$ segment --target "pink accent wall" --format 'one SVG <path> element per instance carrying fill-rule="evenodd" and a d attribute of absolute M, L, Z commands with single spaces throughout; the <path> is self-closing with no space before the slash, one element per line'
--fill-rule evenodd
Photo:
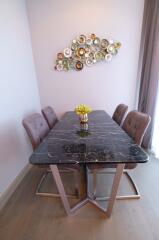
<path fill-rule="evenodd" d="M 117 104 L 122 102 L 128 104 L 130 109 L 134 108 L 135 101 L 137 68 L 139 51 L 140 39 L 144 0 L 96 0 L 90 1 L 82 0 L 78 1 L 72 0 L 27 0 L 27 6 L 31 32 L 33 51 L 39 87 L 41 103 L 42 106 L 51 105 L 59 115 L 68 110 L 72 110 L 77 104 L 82 103 L 88 104 L 94 109 L 105 109 L 108 113 L 112 114 Z M 54 63 L 56 59 L 56 54 L 67 46 L 76 35 L 85 33 L 95 33 L 100 37 L 113 38 L 120 41 L 122 45 L 118 55 L 109 63 L 99 63 L 89 68 L 87 67 L 80 72 L 73 71 L 69 72 L 58 72 L 54 70 Z"/>

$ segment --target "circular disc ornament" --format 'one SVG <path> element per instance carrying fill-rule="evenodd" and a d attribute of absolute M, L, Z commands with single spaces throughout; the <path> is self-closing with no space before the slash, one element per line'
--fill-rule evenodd
<path fill-rule="evenodd" d="M 83 69 L 83 63 L 79 61 L 77 61 L 75 65 L 76 70 L 79 71 Z"/>
<path fill-rule="evenodd" d="M 93 42 L 95 45 L 99 45 L 100 43 L 100 39 L 96 37 Z"/>
<path fill-rule="evenodd" d="M 63 60 L 63 65 L 65 66 L 69 64 L 68 60 L 66 59 Z"/>
<path fill-rule="evenodd" d="M 91 39 L 94 40 L 95 40 L 96 36 L 93 32 L 91 35 Z"/>
<path fill-rule="evenodd" d="M 62 53 L 58 53 L 57 55 L 57 59 L 60 60 L 62 60 L 64 58 L 64 54 Z"/>
<path fill-rule="evenodd" d="M 85 50 L 86 53 L 90 53 L 91 51 L 90 47 L 86 47 Z"/>
<path fill-rule="evenodd" d="M 87 46 L 88 45 L 92 45 L 93 41 L 91 38 L 87 38 L 86 41 Z"/>
<path fill-rule="evenodd" d="M 57 66 L 56 64 L 56 70 L 61 71 L 63 70 L 63 65 L 62 64 L 58 64 Z"/>
<path fill-rule="evenodd" d="M 113 44 L 114 42 L 114 40 L 113 39 L 109 39 L 109 44 Z"/>
<path fill-rule="evenodd" d="M 107 62 L 111 61 L 112 57 L 112 55 L 111 54 L 107 54 L 105 55 L 105 59 Z"/>
<path fill-rule="evenodd" d="M 64 60 L 61 60 L 57 59 L 56 62 L 57 66 L 58 64 L 62 65 L 63 61 Z"/>
<path fill-rule="evenodd" d="M 87 58 L 89 57 L 89 53 L 87 51 L 85 54 L 86 59 Z"/>
<path fill-rule="evenodd" d="M 78 55 L 80 56 L 84 56 L 85 54 L 85 49 L 83 48 L 79 48 L 78 51 Z"/>
<path fill-rule="evenodd" d="M 106 49 L 107 48 L 109 44 L 108 40 L 104 39 L 102 39 L 101 42 L 101 47 L 102 49 Z"/>
<path fill-rule="evenodd" d="M 97 61 L 101 61 L 104 57 L 103 53 L 99 51 L 97 52 L 95 52 L 94 57 L 96 60 Z"/>
<path fill-rule="evenodd" d="M 119 52 L 118 51 L 117 49 L 114 49 L 114 52 L 111 54 L 115 55 Z"/>
<path fill-rule="evenodd" d="M 74 39 L 73 38 L 72 43 L 76 44 L 78 42 L 76 41 L 78 40 Z"/>
<path fill-rule="evenodd" d="M 107 48 L 107 52 L 111 54 L 115 54 L 116 50 L 114 44 L 109 44 Z"/>
<path fill-rule="evenodd" d="M 78 43 L 81 44 L 85 44 L 86 40 L 86 36 L 84 35 L 80 35 L 78 38 Z"/>
<path fill-rule="evenodd" d="M 94 56 L 93 52 L 90 52 L 89 54 L 89 58 L 92 58 L 93 60 Z"/>
<path fill-rule="evenodd" d="M 115 42 L 117 43 L 114 43 L 115 48 L 118 49 L 121 47 L 121 43 L 119 42 Z"/>
<path fill-rule="evenodd" d="M 71 56 L 69 59 L 69 68 L 72 69 L 74 68 L 74 60 Z"/>
<path fill-rule="evenodd" d="M 68 71 L 70 68 L 69 64 L 64 66 L 63 65 L 63 69 L 66 71 Z"/>
<path fill-rule="evenodd" d="M 76 43 L 72 43 L 71 48 L 72 52 L 73 51 L 77 50 L 78 46 Z"/>
<path fill-rule="evenodd" d="M 92 58 L 88 58 L 87 60 L 86 58 L 86 64 L 88 67 L 92 66 L 94 62 Z"/>
<path fill-rule="evenodd" d="M 71 57 L 72 53 L 72 50 L 70 48 L 66 48 L 65 50 L 64 48 L 64 56 L 67 58 Z"/>
<path fill-rule="evenodd" d="M 92 45 L 91 48 L 91 53 L 94 54 L 94 53 L 99 51 L 101 49 L 96 45 Z"/>

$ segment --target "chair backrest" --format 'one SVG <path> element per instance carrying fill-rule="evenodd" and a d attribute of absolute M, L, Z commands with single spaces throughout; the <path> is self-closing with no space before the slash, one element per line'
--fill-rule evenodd
<path fill-rule="evenodd" d="M 136 111 L 133 111 L 129 112 L 125 119 L 123 123 L 122 128 L 134 141 L 136 144 L 141 145 L 142 141 L 149 124 L 151 120 L 150 116 L 146 114 Z"/>
<path fill-rule="evenodd" d="M 119 125 L 121 125 L 125 115 L 128 109 L 128 106 L 124 104 L 119 104 L 116 108 L 112 117 L 113 120 Z"/>
<path fill-rule="evenodd" d="M 35 149 L 46 136 L 49 132 L 50 130 L 47 123 L 42 115 L 38 113 L 36 113 L 29 116 L 24 119 L 23 119 L 22 123 L 29 137 L 32 144 L 33 149 Z"/>
<path fill-rule="evenodd" d="M 57 122 L 58 120 L 56 115 L 52 107 L 48 106 L 42 109 L 42 113 L 44 117 L 47 122 L 50 129 L 52 129 Z"/>

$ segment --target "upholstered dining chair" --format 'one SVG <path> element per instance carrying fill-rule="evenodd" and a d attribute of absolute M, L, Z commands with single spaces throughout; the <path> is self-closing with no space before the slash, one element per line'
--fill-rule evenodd
<path fill-rule="evenodd" d="M 34 150 L 43 140 L 48 134 L 50 130 L 48 125 L 44 118 L 43 118 L 41 114 L 37 113 L 35 113 L 23 119 L 22 123 L 30 139 L 33 149 Z"/>
<path fill-rule="evenodd" d="M 140 145 L 141 145 L 142 141 L 151 119 L 149 115 L 136 111 L 132 111 L 130 112 L 129 112 L 125 119 L 123 123 L 122 129 L 133 139 L 135 144 Z M 102 171 L 105 169 L 110 168 L 116 168 L 117 164 L 106 164 L 102 163 L 104 164 L 89 164 L 88 167 L 88 171 L 89 173 L 93 173 L 93 187 L 94 191 L 93 194 L 94 199 L 99 200 L 107 200 L 110 198 L 108 197 L 102 197 L 96 196 L 96 184 L 97 180 L 96 178 L 96 174 L 115 173 L 111 171 L 109 172 Z M 131 177 L 127 171 L 127 170 L 136 168 L 137 164 L 135 163 L 128 163 L 124 165 L 126 166 L 124 171 L 134 190 L 135 194 L 131 195 L 121 196 L 117 196 L 116 200 L 117 199 L 123 200 L 128 199 L 138 199 L 140 198 L 140 194 L 138 189 L 136 185 Z"/>
<path fill-rule="evenodd" d="M 35 113 L 23 119 L 22 123 L 28 135 L 32 145 L 33 150 L 43 141 L 48 134 L 50 130 L 48 125 L 46 121 L 43 116 L 39 113 Z M 75 194 L 68 194 L 67 196 L 72 198 L 79 197 L 80 193 L 79 179 L 78 176 L 80 168 L 81 167 L 71 164 L 69 165 L 61 165 L 60 172 L 68 172 L 72 171 L 74 175 L 75 181 Z M 49 173 L 51 173 L 51 170 L 47 168 L 49 167 L 47 166 L 42 166 L 46 168 L 46 170 L 39 182 L 37 187 L 36 190 L 36 195 L 44 196 L 48 196 L 59 197 L 59 194 L 42 192 L 40 191 L 42 184 L 46 178 Z"/>
<path fill-rule="evenodd" d="M 128 109 L 128 106 L 124 104 L 119 104 L 116 108 L 113 114 L 112 118 L 120 127 L 122 123 L 125 115 Z"/>
<path fill-rule="evenodd" d="M 45 119 L 48 124 L 48 125 L 51 130 L 58 121 L 57 117 L 52 107 L 48 106 L 46 107 L 41 110 L 43 115 Z"/>

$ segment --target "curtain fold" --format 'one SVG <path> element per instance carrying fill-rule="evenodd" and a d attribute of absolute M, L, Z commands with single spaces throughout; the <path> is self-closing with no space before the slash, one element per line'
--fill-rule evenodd
<path fill-rule="evenodd" d="M 151 147 L 152 139 L 152 134 L 154 122 L 155 109 L 158 89 L 159 77 L 159 0 L 145 0 L 145 4 L 144 11 L 142 31 L 141 40 L 140 52 L 139 63 L 139 67 L 138 78 L 140 82 L 139 96 L 138 103 L 138 110 L 142 112 L 147 113 L 151 116 L 151 123 L 149 127 L 143 140 L 143 147 L 147 148 Z"/>

